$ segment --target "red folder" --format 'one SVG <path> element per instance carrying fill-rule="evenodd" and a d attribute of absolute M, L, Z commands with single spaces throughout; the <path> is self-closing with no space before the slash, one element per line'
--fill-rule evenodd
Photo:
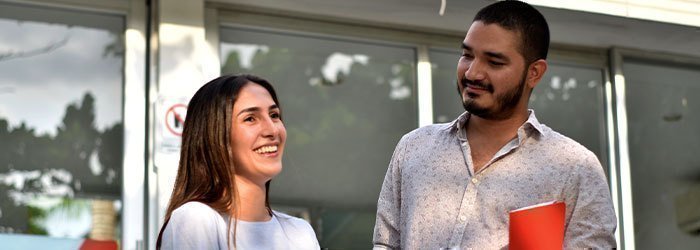
<path fill-rule="evenodd" d="M 561 250 L 563 246 L 565 226 L 565 212 L 566 208 L 565 203 L 554 201 L 518 209 L 510 212 L 509 238 L 509 249 L 514 250 L 527 250 L 531 249 L 550 250 L 556 249 Z"/>

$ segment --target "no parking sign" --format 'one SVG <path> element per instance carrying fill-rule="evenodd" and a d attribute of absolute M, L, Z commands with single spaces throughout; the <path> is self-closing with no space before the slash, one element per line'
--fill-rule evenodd
<path fill-rule="evenodd" d="M 156 103 L 155 112 L 154 151 L 154 160 L 156 166 L 177 166 L 179 158 L 181 143 L 181 138 L 186 118 L 187 106 L 189 98 L 185 97 L 165 97 L 161 96 Z"/>
<path fill-rule="evenodd" d="M 165 120 L 165 126 L 168 132 L 169 132 L 173 135 L 177 136 L 181 136 L 183 128 L 186 115 L 187 107 L 186 105 L 180 103 L 176 103 L 178 104 L 171 105 L 168 109 L 164 118 Z"/>

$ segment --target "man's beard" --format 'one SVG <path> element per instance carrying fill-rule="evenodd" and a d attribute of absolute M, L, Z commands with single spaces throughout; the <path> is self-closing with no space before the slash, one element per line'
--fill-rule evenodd
<path fill-rule="evenodd" d="M 502 94 L 495 95 L 495 102 L 494 107 L 490 108 L 484 107 L 477 104 L 475 99 L 476 95 L 467 93 L 468 98 L 465 100 L 461 91 L 459 91 L 459 85 L 458 90 L 464 108 L 471 114 L 486 119 L 491 119 L 500 120 L 508 118 L 512 115 L 515 110 L 515 108 L 521 99 L 525 88 L 526 74 L 526 70 L 522 75 L 521 80 L 517 87 L 513 88 Z M 463 77 L 457 82 L 463 87 L 463 91 L 466 91 L 466 86 L 467 84 L 486 89 L 489 93 L 494 94 L 494 88 L 492 84 L 486 83 L 479 81 L 470 81 Z"/>

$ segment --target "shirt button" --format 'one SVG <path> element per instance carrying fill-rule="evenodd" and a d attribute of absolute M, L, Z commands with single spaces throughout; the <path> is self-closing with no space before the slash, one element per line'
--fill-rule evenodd
<path fill-rule="evenodd" d="M 477 178 L 472 178 L 471 180 L 473 184 L 478 184 L 478 182 L 479 182 Z"/>
<path fill-rule="evenodd" d="M 460 216 L 460 220 L 463 222 L 465 222 L 467 220 L 466 216 Z"/>

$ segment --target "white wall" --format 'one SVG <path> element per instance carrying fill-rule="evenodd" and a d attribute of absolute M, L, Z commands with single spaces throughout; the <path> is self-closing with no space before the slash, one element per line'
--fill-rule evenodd
<path fill-rule="evenodd" d="M 298 0 L 294 1 L 278 0 L 214 0 L 213 3 L 233 5 L 241 9 L 264 9 L 284 15 L 290 15 L 301 17 L 346 21 L 416 31 L 464 35 L 473 17 L 478 10 L 494 1 L 476 0 L 448 0 L 445 16 L 439 16 L 440 0 L 355 0 L 351 1 L 335 0 Z M 700 27 L 692 27 L 576 11 L 541 7 L 537 7 L 549 21 L 553 43 L 601 48 L 607 48 L 615 46 L 696 56 L 700 56 Z"/>

